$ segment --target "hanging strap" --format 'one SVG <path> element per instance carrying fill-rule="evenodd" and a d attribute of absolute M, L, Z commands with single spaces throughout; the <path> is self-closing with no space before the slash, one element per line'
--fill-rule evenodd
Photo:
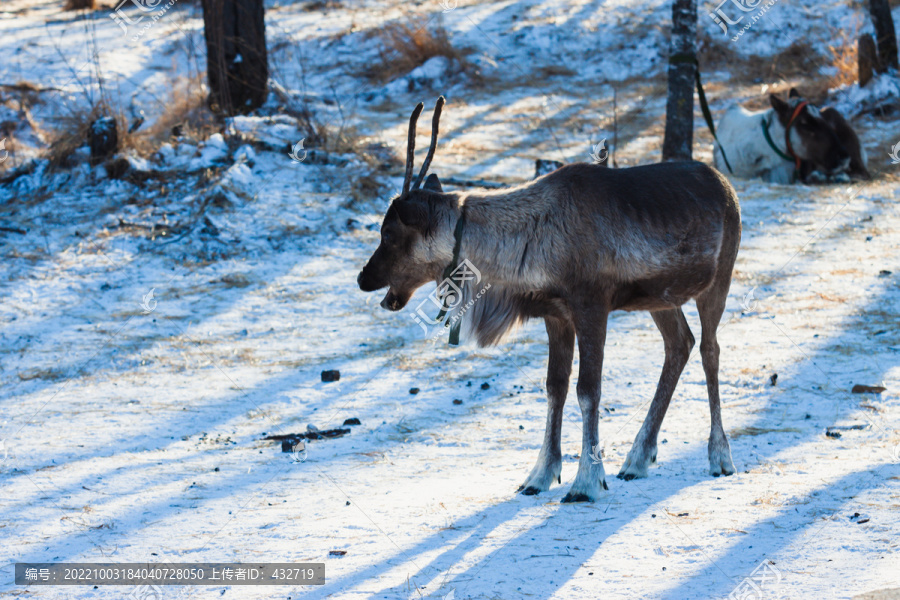
<path fill-rule="evenodd" d="M 464 214 L 462 212 L 456 224 L 454 235 L 455 241 L 452 262 L 444 269 L 443 276 L 443 280 L 449 279 L 454 271 L 458 268 L 461 249 L 461 244 L 462 234 L 465 222 Z M 453 346 L 459 345 L 461 322 L 459 318 L 451 327 L 449 337 L 449 344 Z M 449 308 L 446 303 L 446 295 L 442 300 L 442 307 L 435 320 L 441 322 L 446 316 Z"/>
<path fill-rule="evenodd" d="M 790 162 L 794 162 L 794 159 L 783 152 L 775 145 L 771 137 L 768 126 L 767 119 L 763 118 L 761 122 L 761 125 L 764 137 L 766 141 L 772 150 L 781 158 Z"/>
<path fill-rule="evenodd" d="M 785 141 L 788 154 L 792 157 L 795 164 L 795 176 L 799 178 L 801 160 L 793 150 L 790 138 L 790 130 L 801 111 L 810 103 L 807 101 L 801 101 L 794 110 L 786 128 L 785 129 Z"/>
<path fill-rule="evenodd" d="M 675 54 L 669 58 L 669 64 L 682 64 L 687 63 L 695 65 L 695 75 L 696 87 L 701 110 L 708 127 L 722 155 L 724 161 L 729 173 L 733 174 L 733 171 L 728 160 L 724 149 L 717 137 L 712 117 L 702 85 L 700 72 L 699 63 L 695 55 L 689 54 Z"/>

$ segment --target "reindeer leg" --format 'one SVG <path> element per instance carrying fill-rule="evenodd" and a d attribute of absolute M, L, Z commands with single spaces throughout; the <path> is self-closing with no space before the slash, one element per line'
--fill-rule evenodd
<path fill-rule="evenodd" d="M 617 477 L 626 480 L 647 477 L 649 465 L 656 462 L 657 454 L 657 437 L 675 388 L 695 342 L 681 308 L 652 312 L 652 316 L 663 337 L 665 346 L 665 361 L 656 392 L 645 420 Z"/>
<path fill-rule="evenodd" d="M 708 446 L 708 451 L 710 466 L 710 474 L 715 477 L 722 475 L 730 475 L 735 472 L 730 449 L 722 424 L 718 379 L 719 357 L 719 346 L 717 340 L 717 328 L 724 310 L 728 287 L 730 280 L 726 280 L 724 285 L 716 284 L 703 295 L 697 298 L 697 305 L 702 327 L 701 342 L 701 353 L 704 371 L 706 376 L 711 416 L 711 430 Z"/>
<path fill-rule="evenodd" d="M 594 501 L 600 496 L 602 489 L 608 489 L 603 465 L 595 449 L 599 443 L 598 426 L 601 391 L 601 375 L 607 324 L 608 311 L 605 307 L 587 306 L 583 305 L 574 311 L 575 326 L 579 348 L 580 360 L 577 388 L 578 402 L 582 412 L 583 440 L 577 475 L 568 494 L 563 498 L 562 502 L 575 502 Z"/>
<path fill-rule="evenodd" d="M 571 322 L 552 317 L 545 317 L 545 324 L 549 339 L 549 356 L 547 376 L 548 412 L 543 443 L 536 464 L 526 480 L 518 490 L 525 495 L 533 495 L 548 490 L 553 480 L 560 480 L 561 472 L 561 428 L 563 416 L 563 409 L 566 399 L 573 360 L 575 331 Z"/>

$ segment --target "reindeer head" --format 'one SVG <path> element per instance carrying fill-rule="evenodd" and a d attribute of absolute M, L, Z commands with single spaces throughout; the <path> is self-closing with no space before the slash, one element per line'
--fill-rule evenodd
<path fill-rule="evenodd" d="M 848 169 L 850 156 L 831 124 L 824 119 L 817 108 L 811 104 L 805 103 L 796 89 L 791 88 L 788 101 L 784 101 L 774 94 L 770 95 L 770 102 L 778 117 L 780 123 L 788 132 L 790 139 L 789 154 L 791 149 L 795 156 L 801 160 L 811 162 L 813 166 L 830 174 Z"/>
<path fill-rule="evenodd" d="M 422 102 L 417 105 L 410 118 L 406 170 L 401 194 L 393 199 L 382 223 L 380 244 L 358 276 L 358 285 L 362 291 L 369 292 L 388 287 L 388 291 L 381 303 L 382 308 L 394 311 L 402 309 L 416 290 L 427 282 L 437 280 L 452 257 L 453 237 L 453 225 L 458 214 L 458 205 L 455 194 L 444 194 L 437 176 L 433 174 L 425 178 L 436 148 L 439 121 L 445 98 L 439 97 L 434 110 L 431 143 L 426 158 L 416 179 L 412 183 L 416 122 L 423 109 Z"/>

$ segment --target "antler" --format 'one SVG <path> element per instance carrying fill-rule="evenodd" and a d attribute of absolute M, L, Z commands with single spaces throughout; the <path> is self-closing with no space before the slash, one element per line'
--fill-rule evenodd
<path fill-rule="evenodd" d="M 425 177 L 432 161 L 436 148 L 438 134 L 439 122 L 442 110 L 445 100 L 443 96 L 439 96 L 435 106 L 432 123 L 432 133 L 430 145 L 426 158 L 422 166 L 418 176 L 412 187 L 413 190 L 418 189 Z"/>
<path fill-rule="evenodd" d="M 405 174 L 401 196 L 407 195 L 410 189 L 410 184 L 412 179 L 414 156 L 415 147 L 416 125 L 418 119 L 425 105 L 420 102 L 415 108 L 410 118 L 408 136 L 408 144 L 406 166 Z"/>

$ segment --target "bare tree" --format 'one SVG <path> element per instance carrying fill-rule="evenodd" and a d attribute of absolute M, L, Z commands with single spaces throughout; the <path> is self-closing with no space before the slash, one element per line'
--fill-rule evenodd
<path fill-rule="evenodd" d="M 229 115 L 248 112 L 262 105 L 267 98 L 268 60 L 266 47 L 263 0 L 202 0 L 205 36 L 207 48 L 207 74 L 210 90 L 208 101 L 212 111 Z"/>
<path fill-rule="evenodd" d="M 874 28 L 878 54 L 878 60 L 876 66 L 877 72 L 883 73 L 890 68 L 898 69 L 898 50 L 897 39 L 891 13 L 890 0 L 869 0 L 869 10 Z"/>
<path fill-rule="evenodd" d="M 697 15 L 697 0 L 673 0 L 672 13 L 673 22 L 670 49 L 670 61 L 668 67 L 668 96 L 666 108 L 666 120 L 662 154 L 663 161 L 680 160 L 690 160 L 692 156 L 693 126 L 693 105 L 694 85 L 697 67 L 696 55 Z"/>

